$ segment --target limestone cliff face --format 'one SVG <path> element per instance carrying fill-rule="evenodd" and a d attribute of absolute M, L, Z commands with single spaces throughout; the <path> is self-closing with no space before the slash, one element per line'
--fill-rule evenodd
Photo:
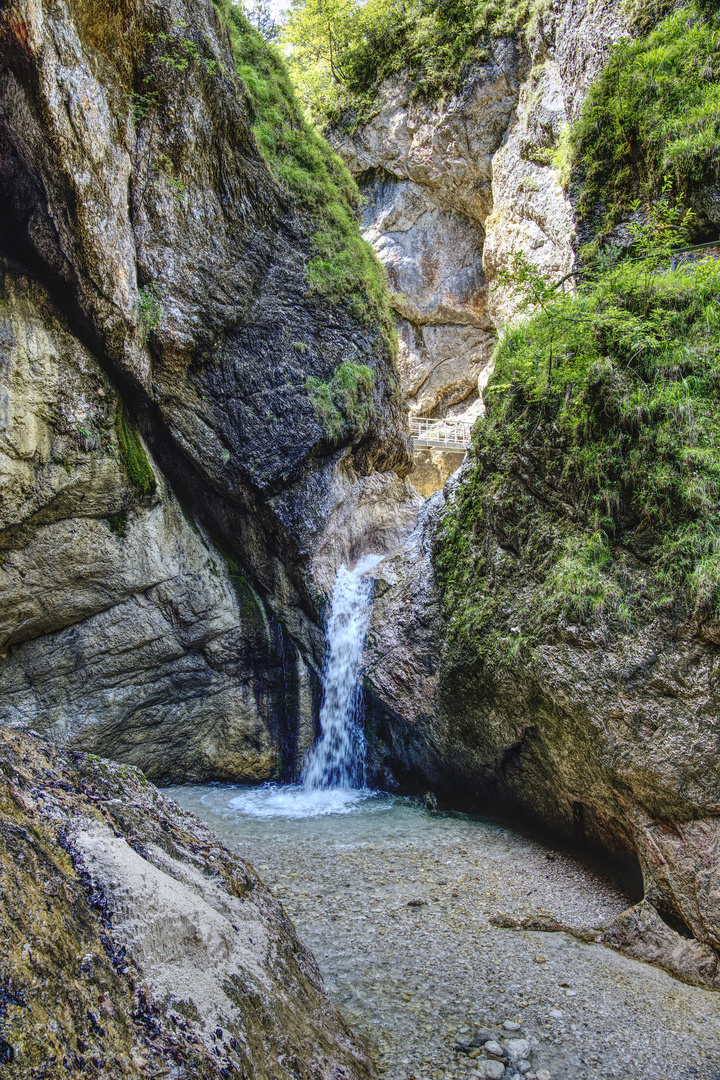
<path fill-rule="evenodd" d="M 309 562 L 322 537 L 326 548 L 335 492 L 370 474 L 392 487 L 410 466 L 390 356 L 377 331 L 309 293 L 306 275 L 312 224 L 275 184 L 251 134 L 244 88 L 236 77 L 227 29 L 211 0 L 127 0 L 112 9 L 93 0 L 70 4 L 15 0 L 0 12 L 0 191 L 5 209 L 0 225 L 3 285 L 0 312 L 0 719 L 26 722 L 55 738 L 137 763 L 157 778 L 242 777 L 255 780 L 292 772 L 313 734 L 313 701 L 324 645 Z M 328 436 L 305 388 L 309 375 L 326 381 L 345 360 L 370 365 L 374 374 L 371 409 L 340 438 Z"/>
<path fill-rule="evenodd" d="M 416 531 L 397 554 L 377 566 L 377 597 L 364 661 L 377 778 L 416 791 L 435 790 L 449 802 L 510 811 L 641 864 L 647 900 L 624 918 L 608 937 L 609 942 L 703 986 L 719 986 L 718 853 L 720 838 L 720 772 L 718 768 L 717 625 L 713 620 L 680 622 L 664 616 L 626 633 L 603 623 L 590 628 L 560 621 L 526 643 L 527 617 L 543 585 L 524 553 L 531 549 L 550 554 L 575 515 L 529 444 L 512 464 L 501 456 L 472 461 L 423 508 Z M 573 266 L 573 213 L 552 164 L 560 135 L 623 26 L 618 5 L 570 2 L 546 6 L 530 38 L 528 57 L 515 53 L 509 66 L 488 68 L 478 84 L 469 83 L 467 115 L 459 93 L 430 124 L 419 106 L 388 90 L 386 112 L 342 148 L 359 173 L 376 165 L 398 175 L 382 191 L 418 190 L 428 200 L 441 191 L 477 236 L 475 311 L 482 296 L 484 327 L 497 327 L 512 314 L 512 297 L 492 288 L 493 277 L 520 250 L 552 281 Z M 484 500 L 482 518 L 467 524 L 468 588 L 477 600 L 478 638 L 503 642 L 504 654 L 451 639 L 434 560 L 443 542 L 440 520 L 469 482 L 481 493 L 487 476 L 499 478 L 496 498 Z M 384 222 L 398 219 L 375 216 L 368 231 L 392 269 L 394 257 L 407 283 L 415 282 L 414 335 L 422 334 L 423 261 L 433 246 L 403 218 L 402 246 Z M 405 370 L 405 389 L 418 411 L 437 416 L 459 410 L 447 381 L 432 403 L 421 404 Z M 474 125 L 486 124 L 488 147 L 474 152 L 475 174 L 463 163 L 470 139 L 460 137 L 466 117 L 471 117 L 476 148 L 482 140 Z M 482 195 L 473 203 L 455 187 L 458 156 Z M 451 271 L 453 247 L 463 253 L 456 230 L 448 228 L 448 246 L 437 258 Z M 389 122 L 393 160 L 378 158 L 383 145 L 373 132 Z M 627 589 L 641 588 L 643 568 L 639 561 L 627 566 Z M 442 369 L 433 366 L 422 386 L 430 387 Z M 472 113 L 483 87 L 486 113 Z M 444 153 L 447 161 L 447 189 L 439 178 Z M 439 302 L 434 313 L 450 324 Z M 396 132 L 402 132 L 402 148 L 395 149 Z"/>
<path fill-rule="evenodd" d="M 317 967 L 279 905 L 248 865 L 221 846 L 211 831 L 158 792 L 137 770 L 80 753 L 65 754 L 39 738 L 1 730 L 0 734 L 1 788 L 0 867 L 3 937 L 0 946 L 3 1014 L 1 1051 L 4 1075 L 19 1080 L 92 1076 L 108 1079 L 169 1076 L 182 1080 L 248 1076 L 369 1080 L 375 1074 L 363 1050 L 326 997 Z"/>
<path fill-rule="evenodd" d="M 521 252 L 551 280 L 559 280 L 574 266 L 574 222 L 571 204 L 560 183 L 555 157 L 563 130 L 576 113 L 585 88 L 601 68 L 611 42 L 626 30 L 626 17 L 616 3 L 564 0 L 542 7 L 526 39 L 494 41 L 492 59 L 474 68 L 458 92 L 440 103 L 412 98 L 412 87 L 398 77 L 383 84 L 375 118 L 351 136 L 332 131 L 332 141 L 359 182 L 366 199 L 363 228 L 388 271 L 398 323 L 402 388 L 412 415 L 475 420 L 481 407 L 480 391 L 487 380 L 495 333 L 512 312 L 513 298 L 494 283 L 499 270 L 508 267 L 514 253 Z"/>

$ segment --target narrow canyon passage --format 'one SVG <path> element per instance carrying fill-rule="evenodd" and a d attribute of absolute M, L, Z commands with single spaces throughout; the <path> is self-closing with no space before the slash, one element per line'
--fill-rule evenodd
<path fill-rule="evenodd" d="M 637 898 L 622 881 L 613 878 L 605 867 L 547 847 L 506 827 L 453 815 L 435 815 L 411 801 L 379 795 L 355 802 L 351 811 L 310 817 L 250 816 L 231 804 L 234 798 L 247 807 L 247 789 L 219 786 L 182 786 L 167 793 L 205 820 L 229 846 L 251 861 L 282 902 L 303 941 L 314 951 L 331 997 L 367 1044 L 385 1080 L 466 1080 L 504 1075 L 557 1080 L 586 1080 L 592 1077 L 653 1078 L 713 1080 L 720 1076 L 720 997 L 683 984 L 661 971 L 566 933 L 508 929 L 493 924 L 546 915 L 576 933 L 598 932 Z M 503 1075 L 500 1064 L 472 1043 L 496 1039 L 508 1064 Z"/>

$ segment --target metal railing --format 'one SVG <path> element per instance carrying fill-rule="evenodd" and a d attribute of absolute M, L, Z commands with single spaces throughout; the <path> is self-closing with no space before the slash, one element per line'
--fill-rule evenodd
<path fill-rule="evenodd" d="M 720 239 L 701 244 L 673 249 L 669 254 L 669 268 L 673 272 L 682 264 L 695 263 L 702 258 L 701 252 L 706 252 L 712 256 L 712 248 L 716 251 L 715 259 L 720 259 Z M 563 294 L 566 292 L 565 283 L 570 279 L 575 278 L 592 277 L 597 270 L 591 266 L 584 269 L 576 269 L 571 271 L 553 285 L 552 288 L 562 287 Z M 638 262 L 657 257 L 650 254 L 650 256 L 631 256 L 626 259 L 630 262 Z"/>
<path fill-rule="evenodd" d="M 464 422 L 449 420 L 419 419 L 410 419 L 409 423 L 411 436 L 416 446 L 433 447 L 445 447 L 460 450 L 467 450 L 471 445 L 471 433 L 472 425 Z"/>
<path fill-rule="evenodd" d="M 711 249 L 716 249 L 717 253 L 716 258 L 720 257 L 720 239 L 706 243 L 680 249 L 676 249 L 671 252 L 671 270 L 674 272 L 678 265 L 684 262 L 691 262 L 696 260 L 692 257 L 696 254 L 707 250 L 709 254 Z"/>

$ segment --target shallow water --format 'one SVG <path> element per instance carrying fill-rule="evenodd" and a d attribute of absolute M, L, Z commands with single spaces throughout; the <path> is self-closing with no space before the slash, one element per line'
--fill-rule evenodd
<path fill-rule="evenodd" d="M 598 932 L 637 897 L 601 863 L 553 849 L 502 824 L 456 815 L 432 814 L 415 801 L 369 792 L 348 791 L 306 792 L 299 786 L 254 788 L 219 786 L 177 786 L 166 793 L 206 821 L 228 845 L 250 861 L 279 898 L 320 965 L 329 994 L 365 1041 L 387 1080 L 476 1080 L 484 1075 L 485 1053 L 472 1058 L 456 1049 L 484 1028 L 499 1039 L 527 1038 L 527 1079 L 578 1080 L 600 1077 L 720 1080 L 720 995 L 685 986 L 657 969 L 627 959 L 595 943 L 586 944 L 570 934 L 506 930 L 492 924 L 492 918 L 550 914 L 569 929 Z M 511 1063 L 503 1080 L 520 1074 Z M 521 1025 L 518 1032 L 505 1031 L 503 1023 Z"/>

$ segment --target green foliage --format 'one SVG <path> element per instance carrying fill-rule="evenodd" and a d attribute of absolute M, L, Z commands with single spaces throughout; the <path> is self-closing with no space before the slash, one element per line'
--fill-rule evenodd
<path fill-rule="evenodd" d="M 164 294 L 161 286 L 156 283 L 150 283 L 149 285 L 139 288 L 140 306 L 140 321 L 146 333 L 156 329 L 162 319 L 163 311 L 162 299 Z"/>
<path fill-rule="evenodd" d="M 365 433 L 376 410 L 372 395 L 375 374 L 368 366 L 345 360 L 337 369 L 328 383 L 311 375 L 306 378 L 306 388 L 318 418 L 322 423 L 327 439 L 340 441 L 351 431 Z"/>
<path fill-rule="evenodd" d="M 187 192 L 185 185 L 180 178 L 175 175 L 174 166 L 170 158 L 166 155 L 162 155 L 160 159 L 154 163 L 152 170 L 155 176 L 164 178 L 172 191 L 176 202 L 180 205 L 184 204 Z"/>
<path fill-rule="evenodd" d="M 359 226 L 359 197 L 356 184 L 347 169 L 325 140 L 305 121 L 284 63 L 272 46 L 250 24 L 239 8 L 229 5 L 226 11 L 238 72 L 246 87 L 250 103 L 252 128 L 259 146 L 275 179 L 306 211 L 314 225 L 308 269 L 309 292 L 349 307 L 355 317 L 380 330 L 393 353 L 395 338 L 384 271 L 370 246 L 361 238 Z"/>
<path fill-rule="evenodd" d="M 283 36 L 291 51 L 292 72 L 303 103 L 318 122 L 339 121 L 350 128 L 372 116 L 378 86 L 386 77 L 402 72 L 411 79 L 414 95 L 440 96 L 458 86 L 469 64 L 486 62 L 492 54 L 492 39 L 512 34 L 526 25 L 542 2 L 529 0 L 434 0 L 430 3 L 410 0 L 294 0 Z"/>
<path fill-rule="evenodd" d="M 138 432 L 132 424 L 124 408 L 120 406 L 117 412 L 115 422 L 115 428 L 121 459 L 128 479 L 132 485 L 141 496 L 153 495 L 156 490 L 156 481 Z"/>
<path fill-rule="evenodd" d="M 161 50 L 157 57 L 157 62 L 179 72 L 184 72 L 194 65 L 201 67 L 210 75 L 216 74 L 218 64 L 216 60 L 202 57 L 196 43 L 184 33 L 188 25 L 184 20 L 178 20 L 173 24 L 172 33 L 162 32 L 147 35 L 148 43 L 158 45 Z"/>
<path fill-rule="evenodd" d="M 613 228 L 633 212 L 637 198 L 645 208 L 660 196 L 669 177 L 673 193 L 687 205 L 692 191 L 704 183 L 717 183 L 720 176 L 720 13 L 715 5 L 694 3 L 668 15 L 646 36 L 616 43 L 607 66 L 592 85 L 571 134 L 573 161 L 580 178 L 580 210 L 602 243 Z"/>
<path fill-rule="evenodd" d="M 720 616 L 720 417 L 717 406 L 720 383 L 720 263 L 710 259 L 696 268 L 658 270 L 652 250 L 647 260 L 622 262 L 600 273 L 573 295 L 546 292 L 530 320 L 507 331 L 497 347 L 495 372 L 486 394 L 487 411 L 474 430 L 474 464 L 443 518 L 435 559 L 455 642 L 509 658 L 513 639 L 503 627 L 504 613 L 516 603 L 520 587 L 533 583 L 523 619 L 523 632 L 536 642 L 562 622 L 614 621 L 621 630 L 669 613 L 675 618 Z M 506 537 L 508 556 L 498 556 L 497 533 Z"/>
<path fill-rule="evenodd" d="M 112 533 L 123 539 L 126 535 L 126 531 L 128 515 L 126 511 L 122 511 L 117 514 L 109 515 L 106 520 Z"/>

